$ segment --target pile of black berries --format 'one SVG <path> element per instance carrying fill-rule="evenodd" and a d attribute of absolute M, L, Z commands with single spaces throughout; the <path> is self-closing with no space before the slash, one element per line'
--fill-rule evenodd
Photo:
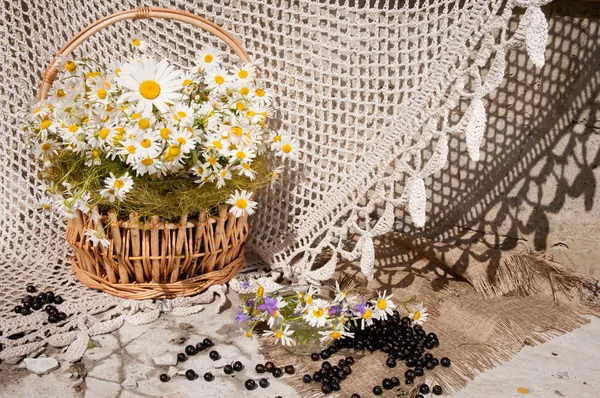
<path fill-rule="evenodd" d="M 340 391 L 340 383 L 345 380 L 352 372 L 351 366 L 355 362 L 353 357 L 349 356 L 344 359 L 340 359 L 336 365 L 326 360 L 322 362 L 320 370 L 311 375 L 307 374 L 303 376 L 304 383 L 321 382 L 321 391 L 325 394 Z M 336 347 L 330 347 L 326 350 L 324 350 L 319 354 L 313 354 L 312 358 L 318 360 L 324 356 L 327 358 L 338 351 Z"/>
<path fill-rule="evenodd" d="M 33 313 L 33 311 L 37 311 L 41 310 L 45 311 L 48 316 L 48 323 L 56 323 L 67 319 L 66 313 L 59 311 L 54 304 L 59 305 L 65 302 L 61 296 L 56 296 L 53 291 L 42 292 L 37 295 L 32 295 L 38 291 L 34 285 L 28 285 L 26 288 L 27 295 L 21 299 L 21 305 L 14 306 L 14 312 L 22 315 L 23 316 L 27 316 Z"/>

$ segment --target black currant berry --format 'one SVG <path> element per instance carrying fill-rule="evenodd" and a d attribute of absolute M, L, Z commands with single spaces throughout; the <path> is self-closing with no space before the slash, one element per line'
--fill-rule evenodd
<path fill-rule="evenodd" d="M 269 383 L 267 379 L 265 378 L 263 378 L 259 380 L 259 386 L 262 388 L 267 388 L 269 385 Z"/>
<path fill-rule="evenodd" d="M 324 361 L 322 364 L 322 368 L 327 370 L 331 369 L 331 363 L 328 361 Z"/>
<path fill-rule="evenodd" d="M 338 351 L 337 347 L 333 346 L 332 346 L 327 349 L 327 350 L 330 355 L 332 355 L 338 352 Z"/>
<path fill-rule="evenodd" d="M 238 372 L 242 371 L 244 367 L 242 363 L 239 361 L 235 361 L 233 364 L 233 369 Z"/>
<path fill-rule="evenodd" d="M 275 378 L 278 378 L 282 376 L 283 375 L 283 371 L 281 370 L 282 369 L 277 367 L 273 369 L 272 373 Z"/>
<path fill-rule="evenodd" d="M 418 394 L 414 397 L 417 398 L 424 398 L 424 396 L 420 394 Z"/>
<path fill-rule="evenodd" d="M 31 305 L 33 302 L 34 301 L 32 296 L 30 295 L 26 295 L 28 296 L 23 297 L 21 301 L 23 305 L 24 304 L 28 303 L 27 304 Z"/>
<path fill-rule="evenodd" d="M 30 315 L 32 312 L 31 308 L 30 307 L 26 307 L 24 306 L 21 311 L 21 315 L 26 316 Z"/>
<path fill-rule="evenodd" d="M 262 364 L 257 364 L 255 367 L 255 371 L 258 373 L 265 373 L 266 370 L 264 365 Z"/>
<path fill-rule="evenodd" d="M 350 365 L 354 364 L 355 362 L 354 358 L 352 356 L 348 356 L 346 359 L 346 363 Z"/>
<path fill-rule="evenodd" d="M 205 381 L 210 382 L 214 380 L 215 376 L 210 372 L 206 372 L 203 376 Z"/>
<path fill-rule="evenodd" d="M 414 373 L 415 377 L 422 377 L 424 375 L 424 371 L 423 368 L 419 367 L 417 367 L 414 369 Z"/>
<path fill-rule="evenodd" d="M 271 373 L 275 367 L 274 363 L 269 361 L 270 362 L 266 362 L 264 366 L 266 371 Z"/>
<path fill-rule="evenodd" d="M 359 394 L 355 393 L 351 395 L 351 398 L 361 398 Z"/>
<path fill-rule="evenodd" d="M 306 383 L 311 383 L 312 379 L 310 375 L 307 374 L 303 376 L 303 382 Z"/>
<path fill-rule="evenodd" d="M 170 378 L 167 374 L 161 374 L 159 377 L 160 381 L 163 382 L 167 382 L 171 379 Z"/>
<path fill-rule="evenodd" d="M 29 293 L 35 293 L 36 291 L 36 290 L 35 286 L 31 285 L 29 285 L 26 287 L 26 291 Z"/>
<path fill-rule="evenodd" d="M 381 387 L 379 386 L 375 386 L 374 388 L 373 386 L 373 391 L 374 395 L 378 396 L 383 394 L 383 391 Z"/>
<path fill-rule="evenodd" d="M 50 314 L 48 317 L 48 322 L 51 323 L 57 323 L 59 320 L 58 314 Z"/>
<path fill-rule="evenodd" d="M 347 365 L 341 368 L 341 369 L 345 375 L 350 375 L 352 372 L 352 370 L 350 366 Z"/>
<path fill-rule="evenodd" d="M 63 298 L 60 296 L 56 296 L 54 299 L 54 304 L 60 305 L 61 304 L 64 302 Z"/>
<path fill-rule="evenodd" d="M 198 342 L 200 343 L 197 343 L 195 347 L 196 347 L 196 351 L 199 352 L 203 351 L 207 348 L 202 342 Z"/>
<path fill-rule="evenodd" d="M 203 341 L 203 345 L 207 347 L 211 347 L 215 345 L 214 344 L 212 340 L 208 338 L 205 338 Z"/>
<path fill-rule="evenodd" d="M 179 353 L 178 352 L 177 357 L 178 362 L 184 362 L 188 359 L 186 355 L 183 353 Z"/>
<path fill-rule="evenodd" d="M 224 373 L 230 375 L 228 374 L 232 374 L 234 371 L 234 370 L 232 366 L 228 364 L 229 365 L 225 365 L 223 369 Z"/>
<path fill-rule="evenodd" d="M 322 350 L 320 353 L 320 357 L 324 360 L 328 359 L 330 356 L 329 352 L 326 350 Z"/>
<path fill-rule="evenodd" d="M 290 365 L 287 366 L 286 365 L 284 369 L 286 374 L 290 374 L 290 375 L 295 373 L 295 369 L 294 366 Z"/>
<path fill-rule="evenodd" d="M 332 389 L 330 385 L 328 384 L 323 384 L 321 388 L 321 390 L 323 393 L 324 394 L 330 394 L 332 391 Z"/>
<path fill-rule="evenodd" d="M 14 312 L 17 313 L 21 313 L 21 312 L 23 308 L 22 306 L 18 305 L 14 307 Z"/>
<path fill-rule="evenodd" d="M 59 312 L 55 315 L 57 315 L 59 321 L 63 321 L 67 319 L 67 314 L 63 312 Z"/>
<path fill-rule="evenodd" d="M 427 370 L 431 370 L 435 368 L 434 362 L 430 361 L 428 362 L 427 362 L 425 366 Z"/>
<path fill-rule="evenodd" d="M 396 366 L 396 362 L 394 358 L 388 358 L 386 361 L 386 366 L 390 368 L 395 368 Z"/>
<path fill-rule="evenodd" d="M 248 390 L 253 390 L 257 388 L 257 385 L 255 381 L 251 379 L 245 381 L 245 388 Z"/>
<path fill-rule="evenodd" d="M 393 384 L 391 380 L 392 379 L 386 378 L 382 380 L 382 385 L 384 389 L 389 390 L 393 388 Z"/>
<path fill-rule="evenodd" d="M 419 388 L 419 392 L 424 395 L 426 395 L 430 393 L 430 387 L 426 384 L 421 384 Z"/>
<path fill-rule="evenodd" d="M 345 367 L 347 363 L 345 360 L 346 359 L 341 359 L 340 361 L 339 359 L 338 365 L 341 369 L 344 365 Z"/>
<path fill-rule="evenodd" d="M 400 385 L 400 381 L 398 377 L 393 377 L 390 379 L 394 387 Z"/>
<path fill-rule="evenodd" d="M 406 378 L 405 380 L 405 384 L 407 385 L 411 385 L 414 384 L 414 379 L 410 378 Z"/>
<path fill-rule="evenodd" d="M 211 358 L 214 361 L 219 360 L 221 357 L 219 353 L 216 351 L 214 350 L 209 353 L 210 360 Z"/>
<path fill-rule="evenodd" d="M 413 370 L 409 369 L 405 371 L 405 374 L 404 374 L 407 379 L 413 379 L 415 376 L 415 372 Z"/>
<path fill-rule="evenodd" d="M 186 379 L 190 380 L 194 380 L 198 377 L 197 376 L 196 372 L 192 369 L 188 369 L 187 371 L 186 369 L 185 375 Z"/>
<path fill-rule="evenodd" d="M 193 356 L 197 354 L 197 350 L 195 346 L 193 345 L 187 345 L 185 348 L 185 353 L 189 356 Z"/>
<path fill-rule="evenodd" d="M 50 303 L 49 304 L 53 303 L 55 299 L 55 295 L 53 291 L 50 291 L 46 293 L 46 303 Z"/>
<path fill-rule="evenodd" d="M 317 353 L 312 353 L 311 355 L 311 359 L 314 361 L 319 361 L 321 359 L 319 354 Z"/>
<path fill-rule="evenodd" d="M 322 381 L 322 377 L 323 377 L 321 373 L 317 372 L 315 372 L 312 377 L 315 382 L 320 382 Z"/>
<path fill-rule="evenodd" d="M 440 362 L 441 366 L 445 367 L 449 367 L 451 364 L 450 358 L 444 357 L 440 359 Z"/>
<path fill-rule="evenodd" d="M 432 390 L 433 394 L 438 396 L 442 395 L 442 393 L 443 391 L 441 386 L 437 385 L 432 388 Z"/>
<path fill-rule="evenodd" d="M 336 391 L 340 391 L 341 387 L 340 387 L 339 383 L 332 381 L 330 384 L 332 390 L 338 392 Z"/>
<path fill-rule="evenodd" d="M 43 292 L 39 294 L 36 298 L 37 301 L 41 301 L 42 303 L 46 301 L 47 295 L 47 294 Z"/>

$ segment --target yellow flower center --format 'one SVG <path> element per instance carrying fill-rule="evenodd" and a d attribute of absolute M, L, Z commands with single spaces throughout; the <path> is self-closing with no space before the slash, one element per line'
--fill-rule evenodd
<path fill-rule="evenodd" d="M 91 153 L 91 155 L 92 159 L 96 159 L 100 155 L 100 151 L 97 149 L 93 149 Z"/>
<path fill-rule="evenodd" d="M 43 151 L 47 151 L 51 149 L 51 144 L 49 143 L 46 143 L 42 144 L 41 148 Z"/>
<path fill-rule="evenodd" d="M 42 121 L 42 123 L 40 125 L 40 129 L 46 129 L 50 127 L 52 123 L 51 121 L 46 119 L 47 120 Z"/>
<path fill-rule="evenodd" d="M 137 39 L 133 39 L 132 42 L 132 44 L 137 47 L 139 47 L 141 44 L 140 40 L 136 38 Z"/>
<path fill-rule="evenodd" d="M 236 102 L 236 110 L 241 111 L 243 111 L 245 107 L 244 103 L 240 101 Z"/>
<path fill-rule="evenodd" d="M 193 82 L 189 79 L 184 79 L 182 83 L 183 86 L 187 86 L 191 84 Z"/>
<path fill-rule="evenodd" d="M 63 91 L 65 90 L 59 89 L 56 93 L 56 97 L 61 98 L 65 96 L 67 94 Z"/>
<path fill-rule="evenodd" d="M 181 145 L 185 145 L 187 141 L 186 140 L 184 137 L 178 137 L 177 140 Z"/>
<path fill-rule="evenodd" d="M 308 295 L 306 299 L 306 302 L 310 305 L 312 305 L 313 300 L 312 295 Z"/>
<path fill-rule="evenodd" d="M 161 91 L 161 87 L 156 81 L 152 80 L 146 80 L 141 83 L 139 89 L 140 94 L 145 98 L 151 100 L 156 98 L 160 95 Z"/>
<path fill-rule="evenodd" d="M 320 308 L 318 309 L 313 310 L 313 315 L 318 318 L 322 317 L 324 313 L 322 308 L 321 310 Z"/>
<path fill-rule="evenodd" d="M 276 135 L 273 139 L 273 142 L 279 142 L 281 141 L 281 137 L 280 135 Z"/>
<path fill-rule="evenodd" d="M 368 308 L 362 316 L 363 319 L 370 319 L 372 316 L 372 311 L 369 309 Z"/>
<path fill-rule="evenodd" d="M 213 145 L 218 149 L 222 149 L 223 147 L 222 143 L 220 141 L 216 140 L 214 142 L 213 140 Z"/>
<path fill-rule="evenodd" d="M 143 118 L 139 120 L 137 124 L 140 129 L 144 130 L 150 127 L 150 123 L 148 119 L 144 118 Z"/>
<path fill-rule="evenodd" d="M 244 151 L 239 151 L 236 153 L 236 157 L 239 159 L 243 159 L 247 156 L 246 155 Z"/>
<path fill-rule="evenodd" d="M 250 91 L 248 87 L 244 86 L 240 89 L 240 93 L 245 96 L 249 94 L 249 90 Z"/>
<path fill-rule="evenodd" d="M 145 166 L 149 166 L 153 164 L 153 159 L 149 157 L 148 157 L 144 159 L 143 159 L 141 163 Z"/>
<path fill-rule="evenodd" d="M 213 61 L 213 56 L 210 54 L 206 54 L 203 58 L 203 59 L 205 63 L 209 63 Z"/>
<path fill-rule="evenodd" d="M 110 132 L 110 130 L 106 128 L 100 130 L 99 135 L 102 140 L 105 140 L 108 136 Z"/>
<path fill-rule="evenodd" d="M 187 113 L 183 111 L 178 111 L 176 114 L 179 119 L 175 119 L 177 120 L 185 118 L 187 115 Z"/>
<path fill-rule="evenodd" d="M 115 71 L 115 74 L 118 78 L 121 72 L 121 69 L 119 68 L 118 67 Z"/>
<path fill-rule="evenodd" d="M 150 139 L 146 138 L 141 141 L 141 146 L 145 148 L 149 148 L 150 147 L 152 143 Z"/>
<path fill-rule="evenodd" d="M 264 288 L 263 286 L 259 286 L 257 290 L 256 296 L 257 295 L 259 297 L 263 297 L 264 293 Z"/>
<path fill-rule="evenodd" d="M 246 209 L 248 204 L 247 200 L 243 198 L 240 198 L 236 200 L 236 207 L 240 208 L 241 209 Z"/>
<path fill-rule="evenodd" d="M 127 149 L 130 154 L 134 154 L 136 151 L 136 147 L 132 145 L 129 145 L 127 148 Z"/>
<path fill-rule="evenodd" d="M 101 88 L 97 90 L 97 95 L 99 99 L 105 99 L 107 95 L 107 91 L 103 88 Z"/>
<path fill-rule="evenodd" d="M 238 74 L 239 77 L 243 79 L 247 77 L 248 77 L 248 71 L 246 70 L 240 70 Z"/>
<path fill-rule="evenodd" d="M 131 114 L 131 119 L 134 120 L 136 120 L 142 117 L 141 113 L 136 113 L 138 112 Z"/>
<path fill-rule="evenodd" d="M 281 339 L 283 337 L 283 333 L 282 331 L 278 331 L 275 334 L 275 336 L 277 339 Z"/>
<path fill-rule="evenodd" d="M 214 166 L 217 163 L 216 158 L 211 156 L 211 157 L 208 158 L 208 162 L 212 165 Z"/>
<path fill-rule="evenodd" d="M 249 166 L 247 163 L 243 163 L 242 166 L 243 168 L 247 170 L 251 170 L 250 164 Z"/>
<path fill-rule="evenodd" d="M 387 303 L 385 299 L 381 298 L 377 301 L 377 306 L 379 310 L 385 310 L 387 307 Z"/>
<path fill-rule="evenodd" d="M 259 97 L 263 97 L 265 94 L 264 90 L 263 90 L 259 88 L 258 87 L 255 91 L 256 95 Z"/>
<path fill-rule="evenodd" d="M 73 133 L 77 132 L 78 128 L 78 126 L 73 124 L 74 125 L 70 125 L 68 129 L 69 131 L 69 132 Z"/>
<path fill-rule="evenodd" d="M 219 85 L 223 84 L 225 80 L 223 76 L 219 75 L 217 75 L 216 77 L 215 75 L 214 81 Z"/>
<path fill-rule="evenodd" d="M 51 208 L 49 205 L 44 203 L 44 204 L 41 205 L 42 208 L 46 210 L 50 210 Z"/>
<path fill-rule="evenodd" d="M 241 137 L 243 133 L 242 129 L 240 127 L 236 126 L 235 126 L 231 128 L 232 133 L 238 137 Z"/>
<path fill-rule="evenodd" d="M 341 332 L 337 331 L 334 331 L 330 333 L 330 335 L 333 339 L 337 339 L 336 340 L 341 338 L 342 336 Z"/>
<path fill-rule="evenodd" d="M 419 320 L 421 315 L 420 311 L 416 311 L 414 314 L 414 319 L 415 321 Z"/>
<path fill-rule="evenodd" d="M 180 148 L 177 146 L 171 146 L 168 151 L 169 155 L 173 156 L 174 157 L 179 155 L 180 153 Z"/>
<path fill-rule="evenodd" d="M 274 318 L 276 318 L 279 314 L 280 313 L 276 310 L 274 310 L 272 316 Z"/>
<path fill-rule="evenodd" d="M 77 67 L 74 61 L 68 60 L 65 64 L 65 69 L 70 72 L 74 72 L 75 71 Z"/>
<path fill-rule="evenodd" d="M 168 139 L 171 133 L 171 132 L 167 127 L 163 127 L 165 128 L 162 128 L 160 134 L 162 139 L 166 140 Z"/>
<path fill-rule="evenodd" d="M 286 153 L 290 153 L 292 150 L 292 149 L 291 145 L 286 143 L 282 147 L 282 152 Z"/>
<path fill-rule="evenodd" d="M 114 188 L 118 189 L 122 189 L 123 188 L 125 184 L 124 183 L 121 179 L 117 179 L 114 184 Z"/>

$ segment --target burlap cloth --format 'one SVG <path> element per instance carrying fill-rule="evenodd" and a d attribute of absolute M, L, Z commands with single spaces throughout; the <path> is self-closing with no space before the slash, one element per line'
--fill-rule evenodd
<path fill-rule="evenodd" d="M 357 360 L 351 375 L 341 383 L 340 397 L 348 397 L 353 393 L 359 393 L 363 397 L 373 397 L 372 388 L 380 384 L 383 378 L 397 376 L 402 381 L 400 387 L 384 392 L 383 397 L 402 396 L 414 396 L 419 385 L 424 382 L 441 385 L 446 394 L 461 389 L 479 373 L 513 357 L 525 345 L 536 345 L 588 322 L 582 315 L 600 315 L 599 298 L 592 281 L 584 276 L 578 275 L 540 254 L 517 250 L 507 251 L 496 249 L 474 237 L 458 243 L 435 243 L 424 238 L 415 240 L 406 238 L 399 234 L 391 234 L 379 238 L 376 248 L 377 260 L 375 278 L 366 285 L 370 289 L 385 289 L 393 291 L 396 301 L 406 300 L 414 295 L 428 306 L 431 316 L 423 327 L 438 334 L 440 345 L 431 352 L 438 358 L 446 356 L 453 360 L 450 368 L 437 367 L 432 371 L 428 371 L 409 389 L 404 382 L 405 365 L 401 361 L 395 369 L 385 367 L 386 354 L 344 350 L 331 358 L 332 363 L 351 353 Z M 317 397 L 324 396 L 320 391 L 321 383 L 303 384 L 301 375 L 319 370 L 321 361 L 315 363 L 308 357 L 293 357 L 298 377 L 287 378 L 288 383 L 304 397 Z M 263 343 L 265 357 L 281 365 L 291 362 L 289 353 L 281 347 Z M 358 263 L 346 263 L 342 268 L 343 274 L 359 274 Z"/>

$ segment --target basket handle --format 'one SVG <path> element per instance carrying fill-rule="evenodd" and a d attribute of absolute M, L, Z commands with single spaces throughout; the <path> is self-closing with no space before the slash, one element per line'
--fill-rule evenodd
<path fill-rule="evenodd" d="M 63 46 L 57 54 L 44 73 L 42 82 L 37 97 L 38 101 L 46 98 L 53 82 L 58 73 L 56 66 L 57 58 L 61 55 L 67 56 L 84 41 L 91 36 L 105 27 L 127 19 L 138 19 L 159 18 L 176 20 L 194 25 L 219 38 L 229 46 L 244 63 L 250 62 L 249 56 L 232 34 L 210 21 L 194 14 L 185 11 L 151 7 L 142 7 L 115 13 L 94 22 L 82 30 Z"/>

